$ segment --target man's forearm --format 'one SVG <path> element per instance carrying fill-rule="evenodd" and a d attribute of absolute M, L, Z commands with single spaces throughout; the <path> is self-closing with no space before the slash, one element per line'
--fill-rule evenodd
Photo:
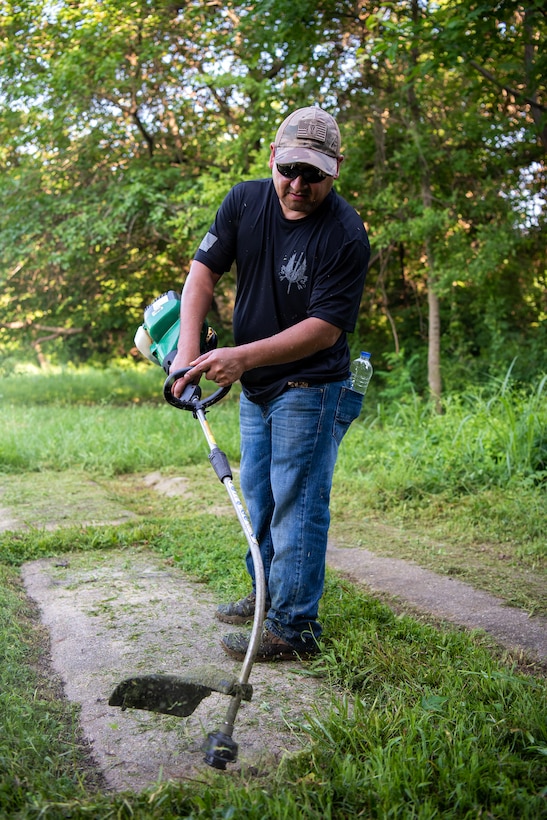
<path fill-rule="evenodd" d="M 332 346 L 340 336 L 341 330 L 333 325 L 321 319 L 311 317 L 270 337 L 240 346 L 239 350 L 243 358 L 245 371 L 262 366 L 288 363 L 301 359 Z"/>
<path fill-rule="evenodd" d="M 196 358 L 200 355 L 199 343 L 202 326 L 212 302 L 215 282 L 219 279 L 209 269 L 199 263 L 193 262 L 182 292 L 180 314 L 180 330 L 177 348 L 178 352 L 176 362 L 178 367 L 187 366 L 189 362 Z"/>

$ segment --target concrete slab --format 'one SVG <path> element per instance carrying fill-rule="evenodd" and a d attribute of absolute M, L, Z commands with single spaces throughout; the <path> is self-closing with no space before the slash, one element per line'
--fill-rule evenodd
<path fill-rule="evenodd" d="M 471 629 L 482 629 L 502 645 L 511 650 L 524 650 L 542 662 L 547 661 L 547 618 L 540 616 L 530 616 L 522 610 L 507 606 L 504 601 L 454 578 L 438 575 L 409 561 L 383 557 L 361 548 L 339 548 L 331 543 L 328 548 L 327 559 L 329 566 L 345 573 L 374 592 L 388 593 L 434 616 Z"/>
<path fill-rule="evenodd" d="M 50 632 L 52 666 L 62 679 L 67 698 L 80 705 L 82 730 L 111 789 L 138 791 L 162 780 L 202 776 L 213 771 L 203 760 L 203 745 L 209 732 L 216 732 L 225 718 L 230 698 L 214 692 L 186 719 L 135 710 L 122 710 L 108 705 L 109 696 L 119 682 L 133 675 L 162 672 L 176 674 L 210 663 L 238 677 L 241 665 L 227 657 L 218 643 L 221 636 L 235 629 L 214 619 L 215 600 L 200 584 L 190 582 L 175 566 L 148 552 L 119 551 L 73 555 L 61 561 L 46 559 L 26 563 L 21 571 L 27 592 L 40 608 L 41 619 Z M 298 726 L 325 695 L 322 682 L 309 676 L 300 663 L 286 662 L 279 664 L 254 664 L 250 681 L 254 689 L 252 701 L 243 703 L 238 713 L 233 738 L 239 746 L 239 759 L 229 769 L 277 764 L 283 755 L 302 749 L 308 738 Z"/>

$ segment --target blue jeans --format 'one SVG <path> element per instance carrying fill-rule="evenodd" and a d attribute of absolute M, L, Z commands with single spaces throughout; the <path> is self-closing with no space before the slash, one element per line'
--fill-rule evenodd
<path fill-rule="evenodd" d="M 265 404 L 252 403 L 242 393 L 240 405 L 241 453 L 241 486 L 254 532 L 259 543 L 265 573 L 269 607 L 265 624 L 270 631 L 298 649 L 308 648 L 321 635 L 321 627 L 317 620 L 319 603 L 323 592 L 328 531 L 330 520 L 329 505 L 333 474 L 340 442 L 354 419 L 358 417 L 362 404 L 362 396 L 350 390 L 346 381 L 303 387 L 289 388 L 277 398 Z M 250 551 L 247 556 L 247 568 L 254 584 L 254 571 Z"/>

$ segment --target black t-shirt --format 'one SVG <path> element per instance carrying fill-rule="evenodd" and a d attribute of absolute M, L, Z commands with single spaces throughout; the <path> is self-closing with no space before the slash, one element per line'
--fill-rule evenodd
<path fill-rule="evenodd" d="M 321 318 L 344 331 L 333 346 L 291 363 L 256 368 L 244 373 L 241 380 L 246 396 L 256 402 L 266 402 L 281 394 L 289 381 L 305 381 L 313 384 L 346 379 L 349 372 L 349 350 L 345 333 L 354 331 L 370 253 L 368 238 L 361 219 L 353 208 L 333 190 L 315 212 L 300 219 L 290 220 L 284 217 L 272 179 L 239 183 L 229 192 L 218 211 L 215 220 L 194 257 L 219 275 L 229 270 L 235 260 L 237 269 L 237 288 L 233 319 L 234 338 L 236 346 L 269 337 L 309 317 Z"/>

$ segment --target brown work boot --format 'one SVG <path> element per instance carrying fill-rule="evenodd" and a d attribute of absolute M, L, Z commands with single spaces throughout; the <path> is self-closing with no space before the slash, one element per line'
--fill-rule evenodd
<path fill-rule="evenodd" d="M 216 611 L 216 615 L 217 619 L 225 623 L 234 624 L 241 624 L 253 622 L 255 612 L 256 596 L 254 592 L 244 598 L 236 602 L 227 604 L 219 605 Z"/>
<path fill-rule="evenodd" d="M 255 661 L 271 661 L 296 660 L 308 658 L 316 654 L 318 650 L 316 643 L 305 650 L 299 651 L 264 627 Z M 221 646 L 228 655 L 238 660 L 243 660 L 246 655 L 250 639 L 250 634 L 240 633 L 231 633 L 221 638 Z"/>

